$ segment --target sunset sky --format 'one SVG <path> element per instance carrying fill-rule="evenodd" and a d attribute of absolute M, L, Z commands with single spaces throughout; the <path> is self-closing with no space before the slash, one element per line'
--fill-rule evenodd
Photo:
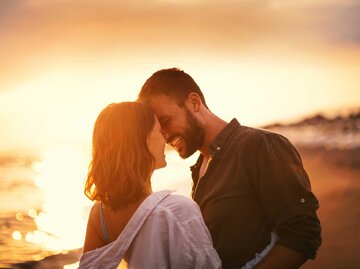
<path fill-rule="evenodd" d="M 94 121 L 101 109 L 108 103 L 135 99 L 142 84 L 154 72 L 162 68 L 179 67 L 191 75 L 203 91 L 211 109 L 226 120 L 237 117 L 242 124 L 256 126 L 276 121 L 288 121 L 317 112 L 336 110 L 360 106 L 360 0 L 227 0 L 223 1 L 187 0 L 130 1 L 60 0 L 0 0 L 0 151 L 24 147 L 44 147 L 54 144 L 89 144 Z"/>

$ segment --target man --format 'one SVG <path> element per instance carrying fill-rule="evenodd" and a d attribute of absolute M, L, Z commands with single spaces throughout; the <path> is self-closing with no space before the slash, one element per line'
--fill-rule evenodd
<path fill-rule="evenodd" d="M 198 204 L 211 234 L 215 248 L 218 252 L 224 268 L 240 268 L 266 247 L 271 242 L 271 234 L 275 233 L 278 238 L 276 244 L 269 253 L 255 268 L 298 268 L 308 259 L 314 259 L 321 242 L 321 228 L 316 212 L 319 203 L 311 191 L 309 179 L 304 169 L 299 154 L 287 139 L 280 135 L 268 131 L 242 126 L 234 119 L 228 124 L 209 110 L 199 87 L 189 75 L 177 68 L 159 70 L 151 76 L 143 86 L 139 94 L 139 101 L 146 102 L 152 106 L 161 124 L 162 132 L 168 143 L 174 147 L 182 158 L 187 158 L 199 149 L 200 155 L 195 165 L 191 167 L 193 182 L 192 197 Z"/>

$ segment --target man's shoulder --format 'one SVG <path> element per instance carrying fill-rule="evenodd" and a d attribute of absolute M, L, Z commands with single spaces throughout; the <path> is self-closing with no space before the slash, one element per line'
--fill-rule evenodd
<path fill-rule="evenodd" d="M 241 125 L 240 131 L 245 133 L 246 134 L 255 136 L 271 134 L 277 134 L 269 130 L 256 127 L 247 126 L 245 125 Z"/>
<path fill-rule="evenodd" d="M 239 129 L 234 134 L 231 140 L 242 143 L 247 143 L 251 142 L 253 143 L 268 139 L 274 137 L 274 138 L 279 137 L 277 138 L 283 137 L 282 135 L 269 130 L 260 128 L 241 125 Z"/>
<path fill-rule="evenodd" d="M 232 152 L 237 152 L 242 154 L 246 151 L 246 154 L 254 154 L 260 150 L 265 147 L 266 148 L 274 146 L 288 147 L 292 145 L 288 139 L 282 135 L 265 129 L 241 125 L 232 135 L 228 141 L 226 147 Z"/>

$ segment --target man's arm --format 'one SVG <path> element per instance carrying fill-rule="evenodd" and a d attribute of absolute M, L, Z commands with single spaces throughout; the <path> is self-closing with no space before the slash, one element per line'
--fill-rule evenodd
<path fill-rule="evenodd" d="M 253 269 L 295 269 L 299 268 L 307 260 L 302 252 L 298 252 L 281 245 L 275 245 L 266 257 L 257 265 Z"/>
<path fill-rule="evenodd" d="M 316 212 L 319 206 L 318 201 L 315 196 L 311 191 L 310 182 L 307 174 L 303 166 L 300 155 L 287 139 L 276 134 L 268 133 L 263 140 L 259 147 L 259 159 L 258 176 L 255 180 L 255 189 L 257 190 L 259 199 L 269 220 L 274 226 L 273 232 L 278 236 L 278 240 L 273 250 L 269 252 L 268 257 L 260 264 L 258 268 L 297 268 L 303 264 L 307 259 L 314 259 L 317 251 L 321 243 L 321 227 Z"/>

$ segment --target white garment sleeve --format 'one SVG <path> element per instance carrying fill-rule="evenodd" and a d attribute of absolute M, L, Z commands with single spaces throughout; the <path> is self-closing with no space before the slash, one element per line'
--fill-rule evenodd
<path fill-rule="evenodd" d="M 188 268 L 193 268 L 216 269 L 221 268 L 221 262 L 219 257 L 213 246 L 211 236 L 205 224 L 199 208 L 197 204 L 191 200 L 186 198 L 180 202 L 178 208 L 169 212 L 175 215 L 169 219 L 169 246 L 170 262 L 172 266 L 179 264 L 173 268 L 183 268 L 184 264 L 180 265 L 185 261 L 188 261 Z"/>

